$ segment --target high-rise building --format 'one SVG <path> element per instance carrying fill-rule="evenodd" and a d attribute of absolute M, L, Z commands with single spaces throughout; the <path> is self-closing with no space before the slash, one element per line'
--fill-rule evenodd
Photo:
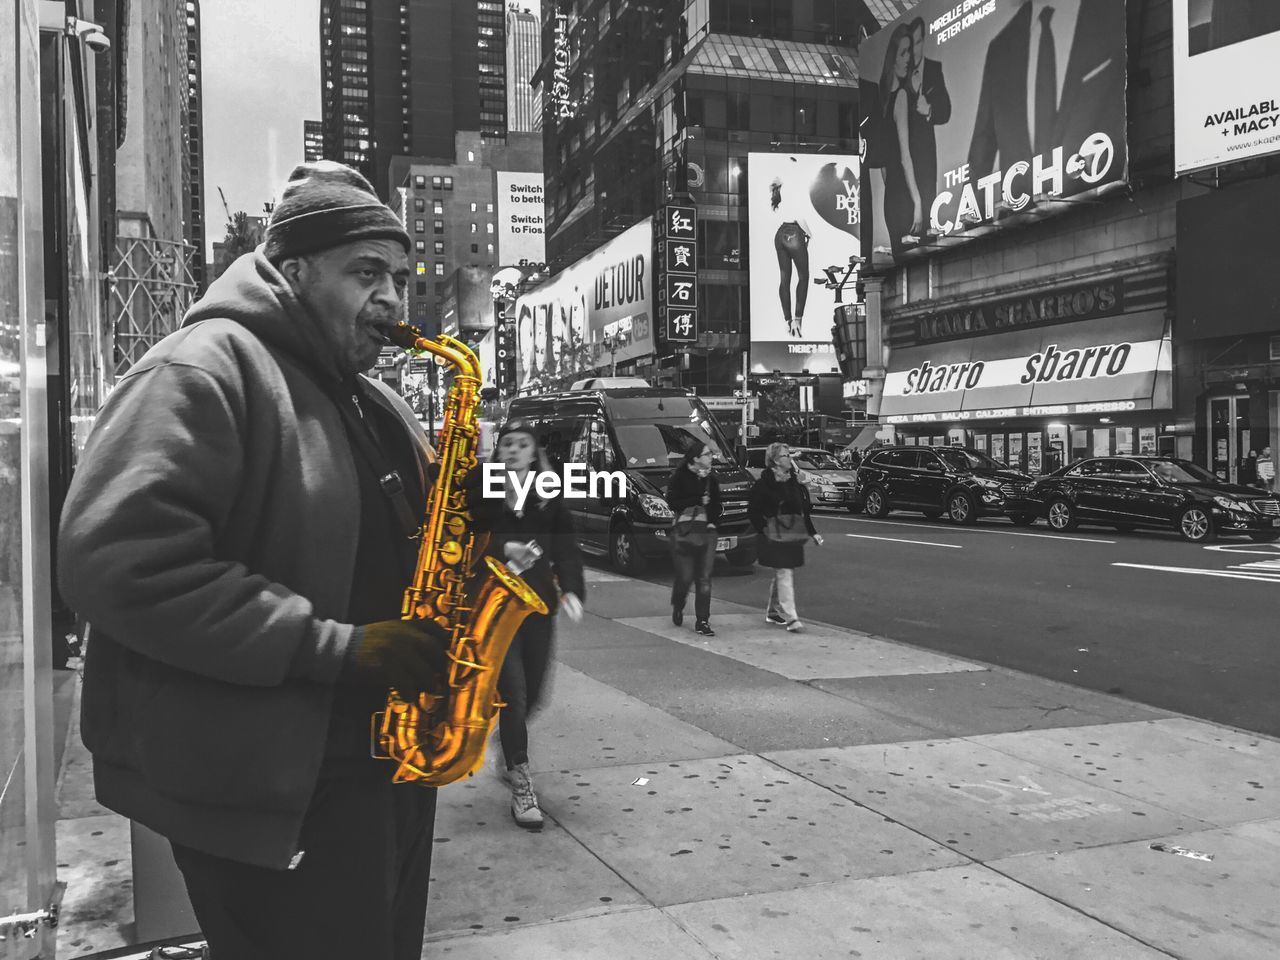
<path fill-rule="evenodd" d="M 395 157 L 433 158 L 453 162 L 456 133 L 476 130 L 484 142 L 503 142 L 507 132 L 504 5 L 498 0 L 321 0 L 320 15 L 322 74 L 323 137 L 325 156 L 361 169 L 384 199 L 390 199 L 389 165 Z"/>
<path fill-rule="evenodd" d="M 321 121 L 305 120 L 304 125 L 304 162 L 314 162 L 322 159 L 324 154 L 323 131 L 323 125 Z"/>
<path fill-rule="evenodd" d="M 186 51 L 187 71 L 185 141 L 187 165 L 184 171 L 186 183 L 184 199 L 185 240 L 195 248 L 191 261 L 191 270 L 198 289 L 203 291 L 207 282 L 205 267 L 205 197 L 203 151 L 203 129 L 200 6 L 199 0 L 184 0 L 186 12 Z"/>
<path fill-rule="evenodd" d="M 858 154 L 858 94 L 854 45 L 911 5 L 910 0 L 855 0 L 801 4 L 786 0 L 722 0 L 708 4 L 671 0 L 619 0 L 609 4 L 544 3 L 539 81 L 548 92 L 543 130 L 548 267 L 561 271 L 674 201 L 696 205 L 700 326 L 697 341 L 675 351 L 655 342 L 654 353 L 618 364 L 617 373 L 670 381 L 722 396 L 732 394 L 750 336 L 747 159 L 749 152 Z M 805 356 L 798 352 L 788 358 L 800 375 Z"/>
<path fill-rule="evenodd" d="M 506 39 L 507 124 L 511 132 L 534 132 L 542 129 L 541 104 L 532 84 L 540 62 L 540 25 L 536 16 L 529 10 L 513 2 L 509 7 L 506 19 Z"/>

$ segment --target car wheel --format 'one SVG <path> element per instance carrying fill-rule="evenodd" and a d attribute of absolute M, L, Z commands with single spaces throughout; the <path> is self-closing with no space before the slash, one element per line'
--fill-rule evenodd
<path fill-rule="evenodd" d="M 1020 527 L 1029 527 L 1035 524 L 1037 518 L 1035 514 L 1025 513 L 1016 513 L 1010 515 L 1010 519 L 1013 525 Z"/>
<path fill-rule="evenodd" d="M 873 487 L 868 492 L 865 499 L 865 512 L 870 516 L 876 518 L 886 517 L 890 511 L 890 506 L 883 490 L 877 487 Z"/>
<path fill-rule="evenodd" d="M 1250 533 L 1248 538 L 1254 542 L 1265 543 L 1276 542 L 1280 537 L 1280 533 L 1266 532 Z"/>
<path fill-rule="evenodd" d="M 614 526 L 610 540 L 610 559 L 614 567 L 620 572 L 630 575 L 638 575 L 644 571 L 646 565 L 637 548 L 634 534 L 629 524 L 623 522 Z"/>
<path fill-rule="evenodd" d="M 1057 499 L 1050 503 L 1048 509 L 1048 523 L 1050 528 L 1058 532 L 1068 532 L 1074 530 L 1078 525 L 1078 518 L 1072 504 L 1064 499 Z"/>
<path fill-rule="evenodd" d="M 970 525 L 976 522 L 977 516 L 977 509 L 970 495 L 962 491 L 957 491 L 951 495 L 948 501 L 947 512 L 951 521 L 958 525 Z"/>
<path fill-rule="evenodd" d="M 1178 530 L 1182 537 L 1189 542 L 1198 543 L 1210 541 L 1216 537 L 1212 518 L 1206 508 L 1198 504 L 1193 504 L 1183 511 L 1178 522 Z"/>
<path fill-rule="evenodd" d="M 943 511 L 940 509 L 932 508 L 931 509 L 921 510 L 922 514 L 926 519 L 935 520 L 941 516 Z"/>

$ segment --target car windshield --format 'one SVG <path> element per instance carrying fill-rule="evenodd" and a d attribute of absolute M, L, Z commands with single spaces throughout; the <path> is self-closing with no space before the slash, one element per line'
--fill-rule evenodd
<path fill-rule="evenodd" d="M 839 462 L 828 453 L 820 451 L 804 451 L 794 453 L 794 464 L 801 469 L 824 470 L 837 470 L 841 469 Z"/>
<path fill-rule="evenodd" d="M 947 465 L 954 469 L 965 471 L 976 469 L 1004 469 L 1005 467 L 987 455 L 961 448 L 947 448 L 934 451 Z"/>
<path fill-rule="evenodd" d="M 1178 484 L 1217 484 L 1221 482 L 1212 473 L 1188 461 L 1172 459 L 1165 460 L 1148 460 L 1146 464 L 1157 478 L 1167 483 Z"/>
<path fill-rule="evenodd" d="M 645 422 L 614 422 L 615 434 L 626 465 L 632 467 L 673 467 L 695 441 L 711 448 L 714 464 L 727 464 L 733 461 L 720 446 L 711 430 L 700 423 L 686 419 L 679 421 Z"/>

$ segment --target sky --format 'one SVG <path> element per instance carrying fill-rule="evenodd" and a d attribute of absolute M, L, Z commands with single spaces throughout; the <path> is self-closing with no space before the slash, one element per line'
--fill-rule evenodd
<path fill-rule="evenodd" d="M 204 152 L 207 222 L 207 257 L 212 258 L 212 242 L 223 240 L 226 218 L 217 189 L 221 186 L 232 212 L 242 210 L 251 215 L 262 215 L 263 203 L 275 199 L 293 166 L 303 160 L 303 120 L 320 119 L 319 0 L 205 0 L 201 3 Z"/>

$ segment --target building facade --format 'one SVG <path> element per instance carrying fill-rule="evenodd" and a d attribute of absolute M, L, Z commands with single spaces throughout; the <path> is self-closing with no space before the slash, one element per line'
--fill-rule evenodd
<path fill-rule="evenodd" d="M 407 299 L 409 320 L 432 337 L 440 332 L 449 280 L 459 268 L 472 267 L 494 270 L 499 264 L 496 182 L 498 172 L 537 172 L 542 164 L 541 138 L 535 134 L 510 134 L 505 143 L 495 143 L 475 131 L 456 134 L 456 161 L 406 160 L 392 168 L 400 199 L 398 205 L 414 246 L 411 260 L 412 274 Z"/>
<path fill-rule="evenodd" d="M 1280 204 L 1280 161 L 1273 155 L 1215 167 L 1196 176 L 1175 174 L 1175 34 L 1170 14 L 1182 0 L 1156 0 L 1111 10 L 1118 21 L 1109 37 L 1087 35 L 1092 24 L 1076 21 L 1074 58 L 1119 66 L 1110 105 L 1092 101 L 1088 139 L 1065 150 L 1080 149 L 1081 169 L 1046 152 L 1018 170 L 1003 156 L 1004 181 L 976 179 L 986 168 L 946 179 L 941 155 L 932 225 L 894 239 L 896 254 L 869 235 L 888 223 L 871 209 L 873 193 L 883 190 L 887 212 L 894 188 L 881 172 L 897 161 L 892 153 L 877 158 L 874 143 L 864 173 L 864 243 L 877 263 L 865 275 L 869 409 L 880 416 L 880 438 L 914 444 L 961 444 L 1038 476 L 1083 457 L 1156 454 L 1188 458 L 1233 483 L 1256 478 L 1255 454 L 1280 442 L 1280 298 L 1267 277 L 1280 245 L 1255 212 Z M 1086 189 L 1104 178 L 1096 159 L 1123 168 L 1122 189 L 1108 192 Z M 976 183 L 965 229 L 950 213 Z M 1019 194 L 1027 176 L 1044 181 L 1029 207 Z M 964 87 L 961 69 L 950 76 L 953 100 Z M 1033 84 L 1017 76 L 1019 97 Z M 1198 130 L 1205 119 L 1187 117 Z"/>
<path fill-rule="evenodd" d="M 453 163 L 456 133 L 475 130 L 487 142 L 502 143 L 506 135 L 505 8 L 495 0 L 324 0 L 320 6 L 322 123 L 325 156 L 361 170 L 385 200 L 399 184 L 390 181 L 389 167 L 396 157 L 434 158 Z"/>
<path fill-rule="evenodd" d="M 512 2 L 506 16 L 505 57 L 507 93 L 507 125 L 511 132 L 536 132 L 542 130 L 542 116 L 540 96 L 531 84 L 540 62 L 540 44 L 541 30 L 538 18 L 529 10 Z"/>
<path fill-rule="evenodd" d="M 304 162 L 314 162 L 324 158 L 323 125 L 321 121 L 306 120 L 304 124 L 303 136 L 304 152 Z"/>
<path fill-rule="evenodd" d="M 731 395 L 752 337 L 747 252 L 750 152 L 857 154 L 857 78 L 853 48 L 860 36 L 878 29 L 879 20 L 864 2 L 814 4 L 725 2 L 580 2 L 543 4 L 542 63 L 536 80 L 543 88 L 548 264 L 554 273 L 576 262 L 675 199 L 696 207 L 700 327 L 696 341 L 676 347 L 656 341 L 654 353 L 616 364 L 618 373 L 688 386 L 711 395 Z"/>
<path fill-rule="evenodd" d="M 186 14 L 186 58 L 187 62 L 185 143 L 187 160 L 184 176 L 185 181 L 184 200 L 185 239 L 194 249 L 191 265 L 192 277 L 199 291 L 204 291 L 208 281 L 205 270 L 206 222 L 203 147 L 203 99 L 201 53 L 200 0 L 185 0 Z"/>

